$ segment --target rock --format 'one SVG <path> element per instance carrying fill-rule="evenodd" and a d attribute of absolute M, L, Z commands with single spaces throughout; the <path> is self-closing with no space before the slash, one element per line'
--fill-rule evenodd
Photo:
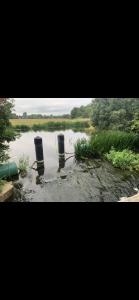
<path fill-rule="evenodd" d="M 2 192 L 0 194 L 0 202 L 4 202 L 8 200 L 13 194 L 14 188 L 12 182 L 7 182 L 4 186 Z"/>
<path fill-rule="evenodd" d="M 60 177 L 62 179 L 66 179 L 67 177 L 67 175 L 64 170 L 61 170 Z"/>
<path fill-rule="evenodd" d="M 60 177 L 62 179 L 66 179 L 67 178 L 67 174 L 61 174 Z"/>
<path fill-rule="evenodd" d="M 20 181 L 16 182 L 13 184 L 16 189 L 22 189 L 23 185 L 24 184 Z"/>
<path fill-rule="evenodd" d="M 52 183 L 58 180 L 56 179 L 58 178 L 54 178 L 46 180 L 43 182 L 47 184 L 48 183 Z"/>
<path fill-rule="evenodd" d="M 131 197 L 122 197 L 120 201 L 118 202 L 139 202 L 139 193 Z"/>
<path fill-rule="evenodd" d="M 87 167 L 89 170 L 94 169 L 94 166 L 89 166 Z"/>

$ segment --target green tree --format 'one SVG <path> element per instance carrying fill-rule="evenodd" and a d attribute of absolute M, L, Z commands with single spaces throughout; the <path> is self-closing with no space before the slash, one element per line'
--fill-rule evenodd
<path fill-rule="evenodd" d="M 110 129 L 131 130 L 131 125 L 133 121 L 133 120 L 138 118 L 139 106 L 139 98 L 96 98 L 92 103 L 92 109 L 91 118 L 93 125 L 99 129 Z"/>
<path fill-rule="evenodd" d="M 23 119 L 27 119 L 27 112 L 24 112 L 23 115 Z"/>
<path fill-rule="evenodd" d="M 7 153 L 8 147 L 9 149 L 8 144 L 10 141 L 15 139 L 16 135 L 13 129 L 12 128 L 9 120 L 14 106 L 14 102 L 11 99 L 7 98 L 0 98 L 0 162 L 1 162 L 5 161 L 8 157 Z M 5 143 L 6 142 L 8 143 Z"/>
<path fill-rule="evenodd" d="M 90 117 L 91 109 L 92 105 L 90 104 L 86 106 L 77 107 L 73 108 L 71 112 L 71 118 L 88 118 Z"/>

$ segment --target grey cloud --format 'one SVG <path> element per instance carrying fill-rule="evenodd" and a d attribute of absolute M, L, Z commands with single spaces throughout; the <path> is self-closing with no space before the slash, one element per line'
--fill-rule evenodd
<path fill-rule="evenodd" d="M 29 114 L 33 113 L 52 114 L 59 114 L 70 113 L 71 109 L 76 106 L 86 105 L 91 102 L 91 98 L 70 98 L 66 99 L 58 98 L 45 98 L 47 99 L 38 98 L 32 99 L 34 98 L 15 98 L 15 111 L 18 113 L 22 113 L 26 111 Z"/>

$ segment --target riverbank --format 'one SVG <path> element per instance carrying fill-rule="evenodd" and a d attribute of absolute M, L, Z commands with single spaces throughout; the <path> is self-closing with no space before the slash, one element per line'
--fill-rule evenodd
<path fill-rule="evenodd" d="M 24 178 L 23 184 L 23 188 L 20 195 L 15 191 L 15 197 L 14 201 L 29 202 L 119 202 L 122 197 L 130 197 L 135 195 L 135 189 L 139 188 L 139 178 L 137 173 L 133 173 L 126 171 L 121 172 L 120 170 L 116 169 L 108 162 L 97 159 L 84 163 L 77 163 L 66 171 L 63 171 L 51 179 L 47 181 L 44 176 L 40 177 L 39 182 L 36 186 L 31 186 L 31 180 L 30 185 L 27 186 Z M 61 174 L 66 175 L 61 178 Z"/>
<path fill-rule="evenodd" d="M 34 131 L 39 130 L 59 129 L 85 128 L 89 128 L 90 126 L 90 120 L 88 119 L 12 119 L 10 121 L 13 127 L 17 130 L 25 131 L 34 130 Z"/>

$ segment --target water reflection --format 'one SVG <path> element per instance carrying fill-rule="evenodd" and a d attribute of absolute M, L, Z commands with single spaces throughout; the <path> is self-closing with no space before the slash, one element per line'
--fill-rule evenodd
<path fill-rule="evenodd" d="M 59 165 L 58 172 L 61 172 L 59 171 L 65 167 L 65 155 L 59 155 Z"/>
<path fill-rule="evenodd" d="M 64 134 L 65 140 L 65 156 L 59 156 L 58 145 L 58 139 L 59 131 L 52 132 L 48 132 L 42 131 L 37 132 L 30 131 L 26 133 L 22 133 L 20 138 L 15 141 L 10 143 L 10 149 L 9 156 L 11 157 L 11 161 L 15 161 L 18 165 L 20 157 L 24 154 L 24 155 L 29 157 L 29 166 L 31 167 L 36 160 L 36 154 L 35 150 L 34 139 L 36 136 L 40 136 L 42 138 L 43 142 L 44 165 L 42 168 L 38 168 L 37 163 L 34 167 L 36 172 L 33 170 L 31 170 L 30 175 L 33 179 L 26 178 L 26 185 L 29 187 L 32 181 L 32 184 L 36 182 L 36 176 L 43 176 L 47 180 L 54 178 L 56 175 L 58 170 L 65 168 L 66 171 L 72 168 L 72 166 L 74 163 L 74 158 L 68 159 L 69 156 L 71 156 L 70 153 L 74 153 L 74 146 L 78 139 L 87 138 L 87 133 L 75 132 L 72 130 L 67 130 L 65 131 L 61 131 L 60 133 Z M 66 164 L 65 162 L 66 159 Z"/>

